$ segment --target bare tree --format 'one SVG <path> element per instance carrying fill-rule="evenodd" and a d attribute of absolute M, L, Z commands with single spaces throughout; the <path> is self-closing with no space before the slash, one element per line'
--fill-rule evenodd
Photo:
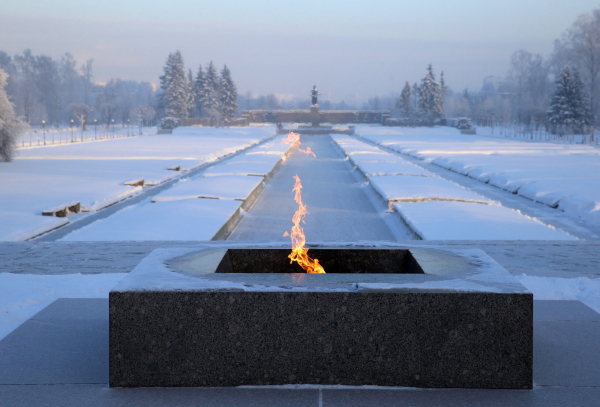
<path fill-rule="evenodd" d="M 598 108 L 597 87 L 598 77 L 600 73 L 600 9 L 596 9 L 590 14 L 584 14 L 579 17 L 567 33 L 568 38 L 570 39 L 573 55 L 577 60 L 581 71 L 586 80 L 588 87 L 589 101 L 589 109 L 592 115 L 591 136 L 593 142 L 594 127 L 596 115 Z"/>
<path fill-rule="evenodd" d="M 106 119 L 106 128 L 108 129 L 111 122 L 116 112 L 116 108 L 114 104 L 110 103 L 102 103 L 100 107 L 102 116 Z"/>
<path fill-rule="evenodd" d="M 147 125 L 156 117 L 156 113 L 155 109 L 150 106 L 146 105 L 141 105 L 143 106 L 139 106 L 136 110 L 136 114 L 138 118 L 139 121 L 146 125 Z"/>
<path fill-rule="evenodd" d="M 80 103 L 73 103 L 68 106 L 68 111 L 77 119 L 81 126 L 81 138 L 83 141 L 83 133 L 87 128 L 87 120 L 89 116 L 92 111 L 88 105 Z"/>

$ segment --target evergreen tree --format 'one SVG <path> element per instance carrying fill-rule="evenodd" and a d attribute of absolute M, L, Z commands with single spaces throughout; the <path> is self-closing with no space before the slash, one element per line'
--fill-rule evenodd
<path fill-rule="evenodd" d="M 446 85 L 444 77 L 444 73 L 442 70 L 440 77 L 440 85 L 441 95 L 442 107 L 445 100 L 445 98 L 448 88 Z"/>
<path fill-rule="evenodd" d="M 440 85 L 435 82 L 435 77 L 433 73 L 433 69 L 431 64 L 428 65 L 428 73 L 422 81 L 420 91 L 419 106 L 423 113 L 424 117 L 430 125 L 435 124 L 435 121 L 443 116 L 443 110 Z"/>
<path fill-rule="evenodd" d="M 414 110 L 418 109 L 419 103 L 419 98 L 420 90 L 418 84 L 415 82 L 412 87 L 412 91 L 411 93 L 413 100 L 413 108 Z"/>
<path fill-rule="evenodd" d="M 548 112 L 548 120 L 554 133 L 564 134 L 565 132 L 582 133 L 585 126 L 590 124 L 591 120 L 587 106 L 587 98 L 583 90 L 583 86 L 577 70 L 565 67 L 562 73 L 556 82 L 556 89 L 551 98 L 550 106 Z"/>
<path fill-rule="evenodd" d="M 164 71 L 164 75 L 160 77 L 161 88 L 165 91 L 161 96 L 161 104 L 165 111 L 165 115 L 169 117 L 176 117 L 182 119 L 187 117 L 189 102 L 189 91 L 188 82 L 185 75 L 183 59 L 180 51 L 174 53 L 169 55 Z"/>
<path fill-rule="evenodd" d="M 193 116 L 195 104 L 195 83 L 193 77 L 192 71 L 193 70 L 189 69 L 188 74 L 187 84 L 188 100 L 188 111 L 190 116 Z"/>
<path fill-rule="evenodd" d="M 226 120 L 230 120 L 234 118 L 238 108 L 237 103 L 237 99 L 238 95 L 236 86 L 231 77 L 230 69 L 225 65 L 221 72 L 220 91 L 220 99 L 221 111 L 223 116 Z"/>
<path fill-rule="evenodd" d="M 410 117 L 411 110 L 411 87 L 408 81 L 407 81 L 400 95 L 398 102 L 398 106 L 401 110 L 403 117 Z"/>
<path fill-rule="evenodd" d="M 207 69 L 205 77 L 205 92 L 204 99 L 202 102 L 203 107 L 207 113 L 218 111 L 220 110 L 219 85 L 219 79 L 218 74 L 216 70 L 212 61 L 211 61 Z"/>
<path fill-rule="evenodd" d="M 7 77 L 4 71 L 0 67 L 0 161 L 11 161 L 13 157 L 18 137 L 22 132 L 24 128 L 24 123 L 15 117 L 14 108 L 7 96 L 4 89 Z"/>
<path fill-rule="evenodd" d="M 198 117 L 202 117 L 205 109 L 203 104 L 205 100 L 206 96 L 206 91 L 205 78 L 203 70 L 201 65 L 200 65 L 197 73 L 195 82 L 194 87 L 194 91 L 195 107 L 198 114 Z"/>

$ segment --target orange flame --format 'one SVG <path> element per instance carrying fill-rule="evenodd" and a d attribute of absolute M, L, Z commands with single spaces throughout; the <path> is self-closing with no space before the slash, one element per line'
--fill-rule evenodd
<path fill-rule="evenodd" d="M 291 149 L 296 148 L 301 152 L 306 153 L 308 157 L 308 155 L 312 155 L 316 158 L 315 154 L 309 146 L 305 151 L 300 148 L 301 143 L 300 140 L 300 136 L 298 133 L 290 132 L 287 138 L 282 141 L 285 144 L 291 145 Z M 292 152 L 290 150 L 282 159 L 283 165 Z"/>
<path fill-rule="evenodd" d="M 295 261 L 308 273 L 325 273 L 324 269 L 319 263 L 318 259 L 312 259 L 307 253 L 309 249 L 305 247 L 305 237 L 303 229 L 300 225 L 300 221 L 304 223 L 304 218 L 308 213 L 305 205 L 303 204 L 301 196 L 301 189 L 302 187 L 300 178 L 296 175 L 294 177 L 296 181 L 293 191 L 295 192 L 295 201 L 299 204 L 299 208 L 295 213 L 293 219 L 294 227 L 293 225 L 291 234 L 292 248 L 292 252 L 288 257 L 291 259 L 290 264 Z"/>

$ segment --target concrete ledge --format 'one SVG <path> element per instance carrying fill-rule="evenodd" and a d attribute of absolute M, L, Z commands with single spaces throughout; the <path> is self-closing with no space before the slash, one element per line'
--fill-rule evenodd
<path fill-rule="evenodd" d="M 425 274 L 381 273 L 377 270 L 363 270 L 370 262 L 362 262 L 363 272 L 319 275 L 297 273 L 293 266 L 281 267 L 282 262 L 261 263 L 248 256 L 248 264 L 258 267 L 260 273 L 219 272 L 228 250 L 247 250 L 245 245 L 213 245 L 204 250 L 190 249 L 186 252 L 166 249 L 156 250 L 147 258 L 110 293 L 110 385 L 114 387 L 159 386 L 216 386 L 314 384 L 369 385 L 389 386 L 528 389 L 532 387 L 533 296 L 508 273 L 480 250 L 458 251 L 418 249 L 409 250 Z M 325 270 L 332 267 L 323 255 Z M 330 247 L 340 251 L 352 245 Z M 284 248 L 271 243 L 261 247 Z M 353 246 L 355 253 L 366 248 Z"/>

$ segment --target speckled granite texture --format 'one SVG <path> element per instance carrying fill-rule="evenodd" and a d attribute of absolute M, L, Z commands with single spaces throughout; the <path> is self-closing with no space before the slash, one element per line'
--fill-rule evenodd
<path fill-rule="evenodd" d="M 434 255 L 429 258 L 421 250 L 416 259 L 427 259 L 421 265 L 426 274 L 347 274 L 309 275 L 297 286 L 293 285 L 289 274 L 265 274 L 215 273 L 199 276 L 183 275 L 165 267 L 173 256 L 155 251 L 110 293 L 110 383 L 111 387 L 280 385 L 287 384 L 326 384 L 461 388 L 491 388 L 530 389 L 532 385 L 533 296 L 514 281 L 512 276 L 480 251 L 469 252 L 470 256 Z M 435 260 L 453 257 L 459 259 L 452 262 L 454 268 L 443 274 Z M 192 253 L 186 261 L 192 264 L 200 262 Z M 465 274 L 464 287 L 458 277 Z"/>

